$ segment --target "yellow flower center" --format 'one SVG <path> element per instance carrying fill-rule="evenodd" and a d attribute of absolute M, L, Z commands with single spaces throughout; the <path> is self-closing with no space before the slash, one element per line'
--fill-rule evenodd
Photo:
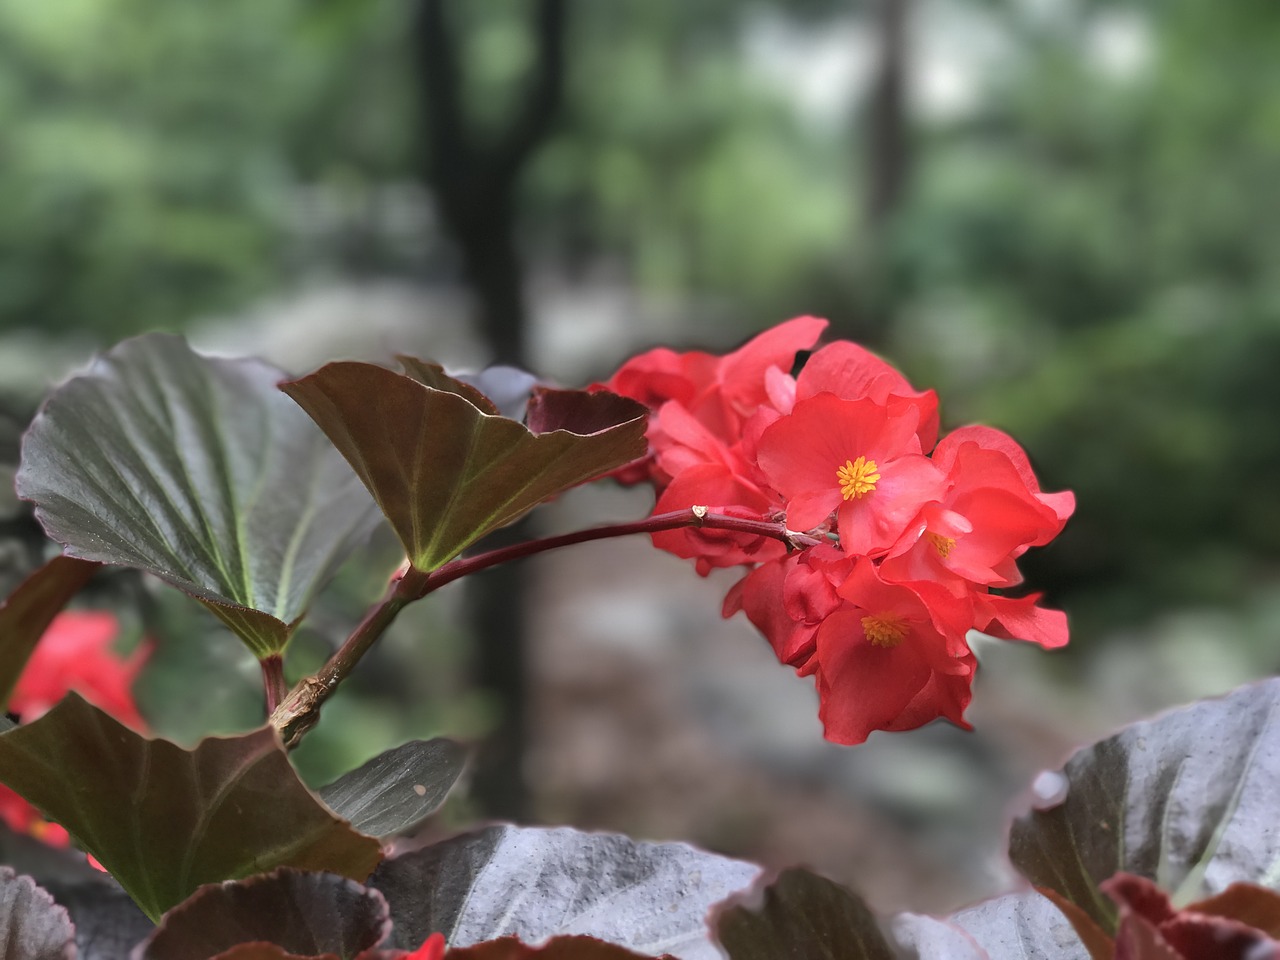
<path fill-rule="evenodd" d="M 908 633 L 906 616 L 889 613 L 879 615 L 863 617 L 861 621 L 867 641 L 876 646 L 890 648 L 898 646 Z"/>
<path fill-rule="evenodd" d="M 956 542 L 955 538 L 947 537 L 931 532 L 926 532 L 925 537 L 933 546 L 940 558 L 946 559 L 951 551 L 955 546 Z"/>
<path fill-rule="evenodd" d="M 860 456 L 855 460 L 847 460 L 845 464 L 837 469 L 837 477 L 844 500 L 859 499 L 873 491 L 880 476 L 876 462 Z"/>

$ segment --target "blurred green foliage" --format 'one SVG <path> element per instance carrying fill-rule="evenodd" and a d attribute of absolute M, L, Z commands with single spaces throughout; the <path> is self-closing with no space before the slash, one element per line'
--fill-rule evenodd
<path fill-rule="evenodd" d="M 759 55 L 768 38 L 814 39 L 850 25 L 871 40 L 864 11 L 829 2 L 665 4 L 620 0 L 571 5 L 566 111 L 523 179 L 521 242 L 535 264 L 573 278 L 604 265 L 632 289 L 688 305 L 690 343 L 723 343 L 795 313 L 822 313 L 855 327 L 867 305 L 858 288 L 871 252 L 888 264 L 893 323 L 873 339 L 918 381 L 939 386 L 949 423 L 979 418 L 1017 433 L 1052 488 L 1075 488 L 1081 505 L 1062 542 L 1025 563 L 1031 580 L 1073 613 L 1080 647 L 1109 627 L 1141 621 L 1173 604 L 1228 603 L 1274 582 L 1280 544 L 1280 213 L 1280 8 L 1268 0 L 1209 5 L 1201 0 L 1061 0 L 1055 3 L 937 0 L 914 6 L 916 33 L 927 35 L 941 11 L 999 38 L 1001 54 L 974 66 L 980 93 L 969 108 L 914 118 L 915 160 L 905 202 L 882 238 L 859 233 L 859 178 L 868 148 L 854 101 L 816 121 Z M 447 244 L 399 243 L 384 187 L 418 181 L 422 164 L 409 0 L 45 0 L 0 5 L 0 329 L 91 330 L 100 341 L 240 307 L 316 276 L 407 275 L 429 282 L 451 274 Z M 480 125 L 499 124 L 532 55 L 524 3 L 456 4 L 469 105 Z M 926 72 L 922 45 L 912 68 Z"/>

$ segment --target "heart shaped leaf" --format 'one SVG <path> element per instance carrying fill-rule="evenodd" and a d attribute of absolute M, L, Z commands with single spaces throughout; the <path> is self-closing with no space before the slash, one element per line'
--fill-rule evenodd
<path fill-rule="evenodd" d="M 731 960 L 770 960 L 792 956 L 815 960 L 894 960 L 898 956 L 880 928 L 879 921 L 861 899 L 842 886 L 802 869 L 786 870 L 772 882 L 735 897 L 716 908 L 713 921 L 715 934 Z"/>
<path fill-rule="evenodd" d="M 387 905 L 381 894 L 348 879 L 330 874 L 280 870 L 238 882 L 205 886 L 167 914 L 161 923 L 133 955 L 138 960 L 205 960 L 243 944 L 273 944 L 284 953 L 307 957 L 327 954 L 352 958 L 379 945 L 390 929 Z"/>
<path fill-rule="evenodd" d="M 537 395 L 530 405 L 529 426 L 494 414 L 492 403 L 468 400 L 475 388 L 461 383 L 444 390 L 369 363 L 332 363 L 303 378 L 281 385 L 328 435 L 362 479 L 402 540 L 412 564 L 421 571 L 432 571 L 493 530 L 513 522 L 541 502 L 645 454 L 645 409 L 635 402 L 607 393 L 565 392 L 550 404 L 555 416 L 536 415 Z M 443 384 L 443 374 L 432 374 L 433 382 Z"/>
<path fill-rule="evenodd" d="M 95 573 L 100 564 L 59 555 L 27 577 L 0 606 L 0 708 L 6 703 L 40 638 L 58 613 Z"/>
<path fill-rule="evenodd" d="M 363 881 L 381 858 L 379 842 L 356 832 L 326 809 L 297 778 L 273 730 L 267 727 L 241 736 L 205 739 L 191 751 L 165 740 L 144 738 L 72 693 L 41 719 L 0 734 L 0 780 L 65 827 L 82 847 L 94 855 L 154 921 L 204 883 L 238 878 L 283 866 L 329 871 Z"/>
<path fill-rule="evenodd" d="M 376 509 L 321 433 L 275 387 L 285 374 L 261 361 L 213 359 L 195 354 L 179 336 L 149 333 L 122 343 L 49 395 L 25 437 L 17 483 L 18 495 L 33 502 L 43 527 L 72 557 L 145 569 L 200 598 L 261 657 L 280 652 L 316 592 L 378 522 Z"/>
<path fill-rule="evenodd" d="M 11 868 L 0 866 L 0 942 L 5 960 L 74 960 L 76 954 L 73 929 L 67 911 L 56 904 L 51 896 L 28 877 L 16 875 Z"/>
<path fill-rule="evenodd" d="M 1186 903 L 1238 881 L 1274 885 L 1280 875 L 1280 832 L 1275 829 L 1275 798 L 1280 795 L 1280 679 L 1239 688 L 1225 698 L 1204 701 L 1125 728 L 1120 733 L 1074 754 L 1063 771 L 1066 798 L 1045 809 L 1034 810 L 1014 822 L 1010 842 L 1010 859 L 1028 879 L 1076 905 L 1108 933 L 1115 932 L 1116 910 L 1099 888 L 1102 882 L 1122 871 L 1151 879 L 1178 903 Z"/>
<path fill-rule="evenodd" d="M 407 831 L 440 807 L 465 766 L 466 751 L 459 743 L 438 737 L 429 741 L 415 740 L 387 751 L 317 791 L 324 803 L 361 833 L 381 838 Z"/>
<path fill-rule="evenodd" d="M 710 942 L 705 917 L 712 904 L 749 885 L 760 871 L 753 865 L 712 855 L 682 844 L 641 843 L 619 835 L 581 833 L 567 828 L 543 829 L 495 826 L 385 861 L 368 883 L 385 894 L 393 917 L 392 945 L 414 949 L 433 931 L 443 932 L 452 948 L 512 935 L 532 944 L 556 935 L 587 935 L 650 956 L 668 953 L 684 960 L 720 960 L 719 950 Z"/>

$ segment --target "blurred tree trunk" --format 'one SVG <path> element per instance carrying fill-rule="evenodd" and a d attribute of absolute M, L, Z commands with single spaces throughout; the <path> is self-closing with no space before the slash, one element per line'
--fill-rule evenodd
<path fill-rule="evenodd" d="M 883 337 L 893 319 L 895 295 L 892 278 L 889 247 L 893 225 L 905 202 L 910 179 L 912 156 L 908 114 L 909 28 L 912 0 L 875 0 L 873 24 L 879 58 L 869 94 L 865 118 L 865 179 L 862 192 L 864 216 L 863 232 L 866 255 L 865 273 L 867 316 L 863 321 L 873 336 Z"/>
<path fill-rule="evenodd" d="M 477 322 L 498 362 L 527 367 L 527 308 L 523 288 L 523 271 L 516 240 L 519 176 L 552 128 L 563 98 L 566 0 L 535 0 L 531 15 L 536 57 L 522 98 L 501 130 L 481 134 L 466 113 L 457 32 L 449 19 L 446 0 L 419 0 L 414 24 L 425 148 L 425 178 L 433 191 L 442 222 L 458 248 L 464 277 L 474 298 Z M 493 569 L 469 582 L 467 606 L 476 643 L 477 683 L 499 701 L 502 712 L 493 736 L 482 751 L 475 779 L 476 797 L 488 815 L 517 819 L 528 817 L 528 791 L 522 772 L 527 743 L 526 646 L 524 615 L 526 580 L 521 564 Z M 523 523 L 490 539 L 488 546 L 521 538 Z"/>

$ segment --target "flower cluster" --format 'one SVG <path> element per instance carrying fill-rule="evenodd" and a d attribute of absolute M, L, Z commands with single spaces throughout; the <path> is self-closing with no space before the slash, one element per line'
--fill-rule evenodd
<path fill-rule="evenodd" d="M 776 326 L 726 356 L 656 349 L 627 361 L 603 387 L 650 406 L 649 457 L 627 469 L 622 479 L 653 482 L 658 496 L 655 513 L 698 507 L 735 517 L 782 522 L 810 545 L 791 551 L 780 539 L 690 526 L 653 535 L 656 546 L 696 562 L 699 573 L 746 564 L 751 570 L 728 592 L 723 615 L 742 610 L 769 640 L 780 660 L 816 680 L 827 739 L 846 744 L 862 743 L 873 729 L 906 730 L 941 716 L 962 726 L 976 664 L 965 638 L 970 629 L 1053 648 L 1067 643 L 1066 615 L 1037 606 L 1038 595 L 1015 598 L 992 592 L 1020 584 L 1017 557 L 1056 536 L 1075 507 L 1072 493 L 1042 493 L 1024 451 L 1007 434 L 981 425 L 959 428 L 938 441 L 938 406 L 934 391 L 918 391 L 894 368 L 856 344 L 838 340 L 815 349 L 827 321 L 803 316 Z M 792 372 L 800 353 L 813 350 L 796 376 Z"/>
<path fill-rule="evenodd" d="M 115 718 L 143 733 L 147 728 L 137 709 L 131 689 L 146 656 L 145 647 L 123 660 L 111 648 L 120 630 L 115 616 L 103 611 L 69 611 L 59 614 L 46 630 L 18 681 L 7 708 L 22 722 L 31 722 L 48 711 L 71 690 L 77 692 Z M 0 821 L 16 832 L 30 834 L 54 846 L 66 847 L 70 842 L 65 828 L 46 821 L 27 801 L 4 785 L 0 785 Z"/>

